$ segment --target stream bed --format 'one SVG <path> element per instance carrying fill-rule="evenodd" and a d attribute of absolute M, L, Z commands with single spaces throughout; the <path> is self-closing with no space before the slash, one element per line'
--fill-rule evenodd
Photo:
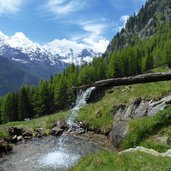
<path fill-rule="evenodd" d="M 42 139 L 34 139 L 34 140 L 19 144 L 15 146 L 13 151 L 12 154 L 6 155 L 4 157 L 0 158 L 0 171 L 55 171 L 64 171 L 75 164 L 82 157 L 86 155 L 100 151 L 100 148 L 96 145 L 90 142 L 71 135 L 65 134 L 61 135 L 63 136 L 57 138 L 55 137 L 46 137 Z"/>

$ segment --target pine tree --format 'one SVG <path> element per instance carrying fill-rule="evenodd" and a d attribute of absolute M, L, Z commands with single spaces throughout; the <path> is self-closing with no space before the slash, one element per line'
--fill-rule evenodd
<path fill-rule="evenodd" d="M 67 108 L 67 103 L 68 93 L 67 95 L 68 87 L 67 82 L 65 77 L 63 76 L 62 76 L 59 81 L 57 85 L 56 83 L 56 85 L 54 93 L 54 100 L 56 107 L 57 110 L 64 109 L 66 106 Z"/>
<path fill-rule="evenodd" d="M 22 87 L 19 92 L 18 97 L 18 116 L 19 120 L 24 120 L 26 118 L 31 118 L 33 116 L 32 111 L 31 100 L 29 95 L 29 91 L 28 91 L 27 87 Z"/>

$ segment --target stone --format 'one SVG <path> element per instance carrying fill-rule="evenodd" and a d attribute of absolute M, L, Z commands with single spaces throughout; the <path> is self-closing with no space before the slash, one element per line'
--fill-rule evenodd
<path fill-rule="evenodd" d="M 14 127 L 10 127 L 8 130 L 8 131 L 11 136 L 17 135 L 18 136 L 22 135 L 23 131 L 23 129 L 21 128 Z"/>
<path fill-rule="evenodd" d="M 21 136 L 17 136 L 17 141 L 22 141 L 23 139 L 23 137 Z"/>
<path fill-rule="evenodd" d="M 22 136 L 25 138 L 23 139 L 27 139 L 24 137 L 31 137 L 32 138 L 33 137 L 33 133 L 30 131 L 26 131 L 22 133 Z"/>
<path fill-rule="evenodd" d="M 121 142 L 122 140 L 125 136 L 127 132 L 126 125 L 126 121 L 119 121 L 121 122 L 117 122 L 113 124 L 113 126 L 112 130 L 109 135 L 110 139 L 112 142 L 113 146 L 117 149 L 121 148 L 120 147 Z"/>
<path fill-rule="evenodd" d="M 37 128 L 33 131 L 37 132 L 41 132 L 42 133 L 43 132 L 43 128 Z"/>
<path fill-rule="evenodd" d="M 37 133 L 34 135 L 38 138 L 42 138 L 43 136 L 43 128 L 36 128 L 34 131 Z"/>
<path fill-rule="evenodd" d="M 153 155 L 159 157 L 159 156 L 162 157 L 171 157 L 171 149 L 170 149 L 165 153 L 159 153 L 158 151 L 151 149 L 146 148 L 141 146 L 137 146 L 136 148 L 131 148 L 120 152 L 119 154 L 127 153 L 139 151 Z"/>
<path fill-rule="evenodd" d="M 25 136 L 24 138 L 25 140 L 29 140 L 32 139 L 32 136 Z"/>
<path fill-rule="evenodd" d="M 35 137 L 38 138 L 42 138 L 43 137 L 42 133 L 36 133 Z"/>
<path fill-rule="evenodd" d="M 5 153 L 11 152 L 13 149 L 13 147 L 9 144 L 2 138 L 0 138 L 0 154 Z"/>
<path fill-rule="evenodd" d="M 137 98 L 134 102 L 134 104 L 137 108 L 139 106 L 142 100 L 141 96 L 140 98 Z"/>
<path fill-rule="evenodd" d="M 17 141 L 17 135 L 15 135 L 11 137 L 11 141 L 12 143 L 16 143 Z"/>
<path fill-rule="evenodd" d="M 64 129 L 61 129 L 57 127 L 53 127 L 55 128 L 52 128 L 51 133 L 53 136 L 58 136 L 62 135 L 62 134 L 64 131 Z"/>
<path fill-rule="evenodd" d="M 57 128 L 66 130 L 70 128 L 69 127 L 68 124 L 64 121 L 57 121 L 53 126 L 53 127 L 57 127 Z"/>

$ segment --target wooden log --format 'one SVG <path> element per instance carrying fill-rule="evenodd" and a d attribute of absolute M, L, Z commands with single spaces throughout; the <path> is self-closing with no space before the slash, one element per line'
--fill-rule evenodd
<path fill-rule="evenodd" d="M 169 73 L 152 73 L 139 75 L 127 77 L 119 78 L 114 78 L 103 80 L 97 81 L 91 84 L 81 86 L 76 88 L 77 91 L 82 90 L 80 89 L 84 90 L 90 87 L 110 87 L 126 85 L 136 84 L 143 83 L 157 82 L 162 81 L 166 81 L 171 80 L 171 72 L 167 72 Z"/>

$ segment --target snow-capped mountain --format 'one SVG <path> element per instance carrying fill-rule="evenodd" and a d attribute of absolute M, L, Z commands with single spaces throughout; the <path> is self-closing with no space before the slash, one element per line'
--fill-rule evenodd
<path fill-rule="evenodd" d="M 9 37 L 0 32 L 0 55 L 1 55 L 10 59 L 17 62 L 24 63 L 38 63 L 44 63 L 44 64 L 53 66 L 58 65 L 58 67 L 64 68 L 63 66 L 61 67 L 61 65 L 68 65 L 72 63 L 79 65 L 83 64 L 85 62 L 91 62 L 94 57 L 99 55 L 100 57 L 101 53 L 95 52 L 87 46 L 82 44 L 79 44 L 75 42 L 69 41 L 65 39 L 61 40 L 57 40 L 57 39 L 44 45 L 42 45 L 33 42 L 22 33 L 20 32 L 14 34 L 13 36 Z"/>

